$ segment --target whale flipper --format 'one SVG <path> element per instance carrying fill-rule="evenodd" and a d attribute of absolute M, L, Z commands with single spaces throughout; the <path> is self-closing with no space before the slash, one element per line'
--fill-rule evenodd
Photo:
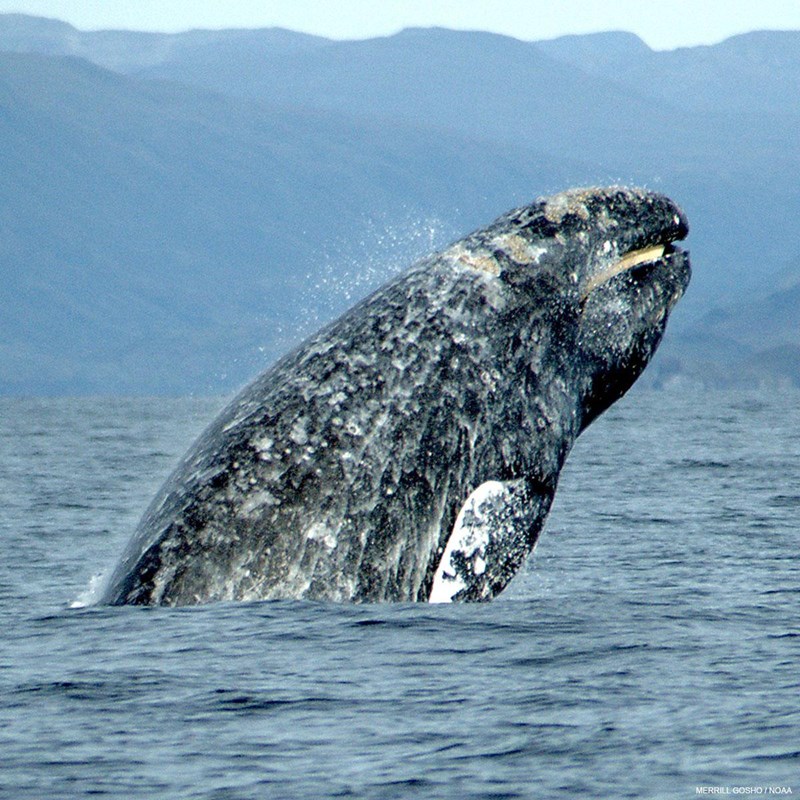
<path fill-rule="evenodd" d="M 436 603 L 459 601 L 488 601 L 498 594 L 516 573 L 526 557 L 535 546 L 539 531 L 538 520 L 548 512 L 554 491 L 526 478 L 510 481 L 487 481 L 476 488 L 468 497 L 459 514 L 438 565 L 429 597 L 429 602 Z"/>

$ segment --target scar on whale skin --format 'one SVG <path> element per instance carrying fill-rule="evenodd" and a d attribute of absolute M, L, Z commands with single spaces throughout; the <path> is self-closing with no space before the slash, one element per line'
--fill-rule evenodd
<path fill-rule="evenodd" d="M 150 505 L 102 594 L 105 603 L 173 605 L 282 598 L 334 601 L 479 601 L 491 599 L 504 589 L 535 545 L 550 508 L 562 466 L 577 435 L 631 386 L 657 349 L 671 310 L 689 284 L 689 255 L 674 245 L 689 232 L 683 212 L 665 196 L 637 189 L 610 187 L 572 190 L 520 207 L 411 267 L 281 359 L 239 394 L 190 449 Z"/>

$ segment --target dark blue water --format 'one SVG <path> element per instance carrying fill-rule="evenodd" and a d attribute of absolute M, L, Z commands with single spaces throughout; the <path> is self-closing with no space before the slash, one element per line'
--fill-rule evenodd
<path fill-rule="evenodd" d="M 342 606 L 284 602 L 181 609 L 69 608 L 87 592 L 91 578 L 115 560 L 154 490 L 219 403 L 199 400 L 0 400 L 0 795 L 4 798 L 348 798 L 690 798 L 709 788 L 765 796 L 800 787 L 800 393 L 701 393 L 676 389 L 627 397 L 583 435 L 571 457 L 546 531 L 528 568 L 496 602 L 482 606 Z"/>

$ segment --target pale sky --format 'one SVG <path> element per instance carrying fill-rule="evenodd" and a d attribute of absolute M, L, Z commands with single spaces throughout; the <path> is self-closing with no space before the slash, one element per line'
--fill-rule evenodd
<path fill-rule="evenodd" d="M 655 49 L 716 43 L 734 34 L 759 29 L 800 29 L 800 0 L 563 0 L 0 0 L 0 12 L 20 12 L 64 20 L 83 30 L 115 28 L 173 32 L 196 28 L 249 28 L 278 26 L 338 39 L 365 38 L 391 34 L 405 27 L 441 26 L 450 28 L 494 31 L 525 40 L 545 39 L 565 34 L 609 30 L 627 30 L 637 34 Z"/>

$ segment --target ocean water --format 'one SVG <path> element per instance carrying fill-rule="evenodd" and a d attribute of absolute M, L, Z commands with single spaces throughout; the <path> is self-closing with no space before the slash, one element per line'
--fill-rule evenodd
<path fill-rule="evenodd" d="M 215 399 L 0 399 L 0 797 L 5 798 L 526 798 L 690 798 L 714 793 L 769 796 L 800 794 L 800 392 L 701 392 L 675 386 L 661 392 L 637 391 L 616 405 L 580 438 L 564 471 L 553 512 L 535 554 L 505 594 L 488 605 L 337 605 L 273 602 L 180 609 L 70 607 L 89 598 L 93 577 L 112 565 L 157 486 L 220 405 Z"/>

